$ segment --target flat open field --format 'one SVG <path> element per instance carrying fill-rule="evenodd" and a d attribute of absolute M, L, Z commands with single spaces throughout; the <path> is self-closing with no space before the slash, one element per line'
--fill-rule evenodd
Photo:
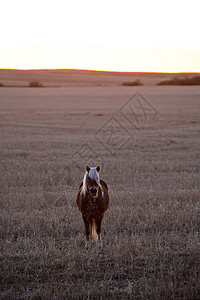
<path fill-rule="evenodd" d="M 85 299 L 200 299 L 200 149 L 200 87 L 163 87 L 159 86 L 123 87 L 111 83 L 107 86 L 88 86 L 53 88 L 0 88 L 0 150 L 1 162 L 0 205 L 0 298 Z M 99 252 L 95 244 L 91 244 L 88 251 L 84 251 L 84 226 L 75 202 L 76 194 L 87 164 L 92 166 L 101 165 L 101 176 L 108 184 L 110 195 L 110 207 L 103 221 L 102 228 L 103 250 Z"/>

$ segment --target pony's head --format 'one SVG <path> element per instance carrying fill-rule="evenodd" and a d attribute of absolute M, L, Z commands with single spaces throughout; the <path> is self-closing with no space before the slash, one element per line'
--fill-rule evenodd
<path fill-rule="evenodd" d="M 86 168 L 86 172 L 84 176 L 83 182 L 83 186 L 82 191 L 85 195 L 87 190 L 89 194 L 93 197 L 98 197 L 98 193 L 100 180 L 99 171 L 100 173 L 100 166 L 95 167 L 91 167 L 87 166 Z"/>

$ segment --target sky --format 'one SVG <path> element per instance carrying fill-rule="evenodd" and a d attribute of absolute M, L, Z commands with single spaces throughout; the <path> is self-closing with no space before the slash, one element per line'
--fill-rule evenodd
<path fill-rule="evenodd" d="M 36 0 L 32 1 L 22 0 L 0 0 L 0 26 L 1 30 L 0 41 L 0 68 L 25 69 L 82 69 L 116 71 L 170 72 L 200 72 L 200 23 L 199 18 L 200 4 L 199 0 L 170 0 L 166 1 L 156 0 L 103 0 L 99 1 L 93 0 Z"/>

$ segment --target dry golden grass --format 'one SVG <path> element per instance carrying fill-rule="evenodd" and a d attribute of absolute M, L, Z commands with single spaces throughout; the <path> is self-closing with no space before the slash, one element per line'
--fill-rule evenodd
<path fill-rule="evenodd" d="M 93 87 L 42 89 L 4 88 L 0 90 L 0 114 L 1 164 L 0 259 L 0 297 L 5 299 L 12 298 L 77 299 L 200 299 L 200 244 L 199 240 L 200 178 L 200 141 L 199 137 L 200 123 L 200 93 L 198 87 L 151 87 L 125 88 L 124 87 Z M 75 204 L 76 193 L 87 163 L 93 165 L 102 164 L 102 178 L 108 182 L 111 201 L 109 210 L 103 221 L 102 235 L 104 246 L 100 254 L 93 244 L 87 253 L 84 249 L 84 229 L 81 217 Z M 141 116 L 138 129 L 120 114 L 119 109 L 136 90 L 140 91 L 159 113 L 154 118 L 150 117 L 146 120 Z M 110 120 L 111 114 L 128 131 L 119 132 L 120 128 L 108 140 L 108 150 L 98 141 L 95 134 Z M 124 137 L 127 142 L 120 150 L 120 140 Z M 119 143 L 114 143 L 120 133 Z"/>

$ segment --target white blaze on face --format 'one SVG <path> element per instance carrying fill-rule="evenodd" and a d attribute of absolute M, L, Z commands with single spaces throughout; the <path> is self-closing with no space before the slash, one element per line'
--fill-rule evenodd
<path fill-rule="evenodd" d="M 97 185 L 99 181 L 99 174 L 95 167 L 94 168 L 90 168 L 88 175 L 90 179 L 96 181 Z"/>

